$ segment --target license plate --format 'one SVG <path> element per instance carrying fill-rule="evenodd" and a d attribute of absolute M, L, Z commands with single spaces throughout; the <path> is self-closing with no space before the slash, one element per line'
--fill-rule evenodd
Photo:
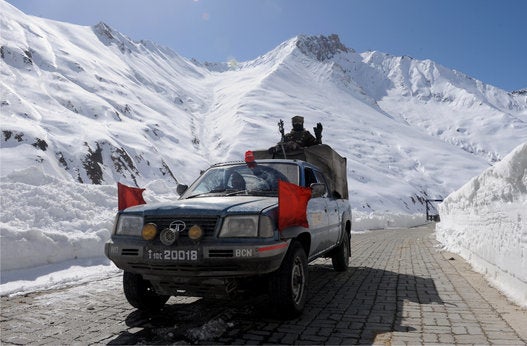
<path fill-rule="evenodd" d="M 184 248 L 166 249 L 144 248 L 144 259 L 151 261 L 161 261 L 184 262 L 192 262 L 196 261 L 200 259 L 200 253 L 198 249 L 192 248 Z"/>

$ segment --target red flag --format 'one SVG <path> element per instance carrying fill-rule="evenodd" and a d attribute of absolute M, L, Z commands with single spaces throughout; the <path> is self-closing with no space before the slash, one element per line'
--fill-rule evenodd
<path fill-rule="evenodd" d="M 129 207 L 137 205 L 146 204 L 143 198 L 142 194 L 145 189 L 141 188 L 130 187 L 125 185 L 118 182 L 118 211 L 123 210 Z"/>
<path fill-rule="evenodd" d="M 292 183 L 286 182 L 280 180 L 278 187 L 278 227 L 280 231 L 288 227 L 299 225 L 307 228 L 309 227 L 306 214 L 308 202 L 311 197 L 311 189 L 306 187 L 302 187 Z"/>

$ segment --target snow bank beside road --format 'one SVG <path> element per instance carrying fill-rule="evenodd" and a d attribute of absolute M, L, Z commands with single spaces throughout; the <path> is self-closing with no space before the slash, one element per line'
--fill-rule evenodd
<path fill-rule="evenodd" d="M 436 225 L 436 237 L 448 250 L 459 254 L 469 262 L 478 271 L 484 274 L 490 282 L 513 300 L 523 306 L 527 306 L 527 142 L 516 148 L 500 162 L 484 171 L 480 176 L 474 178 L 457 191 L 449 195 L 439 207 L 441 222 Z"/>
<path fill-rule="evenodd" d="M 418 214 L 388 213 L 390 212 L 382 213 L 368 213 L 352 210 L 352 231 L 359 231 L 380 229 L 399 228 L 406 228 L 418 226 L 427 223 L 425 214 Z"/>
<path fill-rule="evenodd" d="M 38 167 L 30 167 L 13 173 L 2 178 L 0 185 L 1 194 L 0 198 L 2 211 L 0 215 L 0 269 L 3 275 L 6 271 L 30 268 L 72 260 L 104 257 L 104 244 L 109 240 L 115 214 L 117 210 L 117 186 L 84 184 L 52 177 L 46 174 Z M 167 201 L 169 195 L 174 199 L 176 186 L 169 187 L 162 181 L 154 181 L 146 186 L 144 197 L 147 202 Z"/>
<path fill-rule="evenodd" d="M 116 187 L 88 185 L 62 180 L 43 174 L 41 169 L 34 167 L 28 169 L 17 171 L 3 179 L 0 185 L 2 211 L 0 217 L 1 240 L 0 245 L 0 267 L 2 272 L 15 269 L 27 268 L 61 262 L 67 260 L 104 256 L 104 244 L 109 238 L 117 199 Z"/>

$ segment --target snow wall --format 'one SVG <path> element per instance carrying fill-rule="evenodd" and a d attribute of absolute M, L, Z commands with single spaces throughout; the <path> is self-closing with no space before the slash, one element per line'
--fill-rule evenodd
<path fill-rule="evenodd" d="M 485 275 L 488 281 L 519 305 L 527 306 L 527 141 L 516 148 L 501 161 L 486 170 L 479 176 L 475 177 L 458 190 L 449 195 L 439 207 L 441 222 L 436 225 L 436 238 L 444 245 L 447 250 L 458 254 L 467 260 L 475 270 Z"/>

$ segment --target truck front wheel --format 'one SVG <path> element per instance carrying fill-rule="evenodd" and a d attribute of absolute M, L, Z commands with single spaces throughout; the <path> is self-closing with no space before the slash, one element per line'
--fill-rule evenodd
<path fill-rule="evenodd" d="M 307 296 L 307 280 L 308 276 L 307 259 L 304 249 L 300 243 L 293 241 L 278 271 L 272 274 L 270 281 L 270 294 L 273 304 L 281 315 L 287 318 L 297 317 L 303 310 Z"/>
<path fill-rule="evenodd" d="M 134 307 L 140 310 L 148 312 L 155 312 L 160 310 L 164 305 L 170 296 L 162 295 L 157 294 L 149 281 L 143 279 L 141 275 L 124 271 L 123 277 L 123 287 L 126 299 Z"/>

